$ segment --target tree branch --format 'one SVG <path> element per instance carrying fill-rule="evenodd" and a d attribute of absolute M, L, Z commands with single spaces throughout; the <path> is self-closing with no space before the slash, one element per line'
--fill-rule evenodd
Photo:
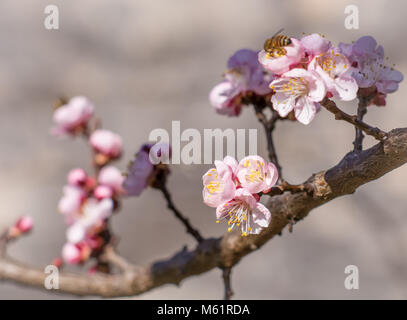
<path fill-rule="evenodd" d="M 59 280 L 60 287 L 58 291 L 78 295 L 93 295 L 107 297 L 131 296 L 138 295 L 165 284 L 179 284 L 183 279 L 204 273 L 216 267 L 231 267 L 238 263 L 244 256 L 258 249 L 276 235 L 280 234 L 291 221 L 297 221 L 303 219 L 313 209 L 326 203 L 335 198 L 355 192 L 358 187 L 382 176 L 407 162 L 407 128 L 391 130 L 388 134 L 387 139 L 364 151 L 348 153 L 336 166 L 313 175 L 305 182 L 313 187 L 314 191 L 312 195 L 308 192 L 286 193 L 268 198 L 267 206 L 272 214 L 271 224 L 258 235 L 243 237 L 237 232 L 228 233 L 220 238 L 203 240 L 192 250 L 183 249 L 168 259 L 143 266 L 131 265 L 128 272 L 118 275 L 111 275 L 97 274 L 91 276 L 61 272 Z M 9 258 L 0 258 L 0 279 L 40 288 L 44 288 L 45 275 L 42 270 L 23 265 Z"/>
<path fill-rule="evenodd" d="M 336 105 L 334 101 L 325 98 L 320 104 L 324 107 L 329 111 L 335 115 L 335 120 L 343 120 L 353 125 L 358 129 L 380 141 L 384 141 L 387 137 L 387 133 L 383 131 L 376 127 L 372 127 L 364 122 L 357 116 L 353 116 L 346 113 L 339 109 Z"/>
<path fill-rule="evenodd" d="M 224 294 L 224 300 L 230 300 L 234 294 L 234 293 L 231 287 L 231 273 L 232 269 L 231 267 L 227 267 L 222 269 L 222 276 L 224 284 L 225 291 Z"/>
<path fill-rule="evenodd" d="M 280 118 L 276 110 L 272 110 L 272 117 L 268 120 L 266 116 L 263 111 L 265 105 L 257 103 L 253 103 L 254 108 L 256 116 L 258 120 L 263 126 L 266 135 L 267 143 L 268 156 L 270 161 L 274 163 L 277 169 L 278 173 L 279 181 L 283 181 L 282 176 L 282 168 L 279 162 L 276 151 L 273 138 L 273 132 L 275 128 L 275 125 L 278 119 Z"/>
<path fill-rule="evenodd" d="M 162 192 L 167 202 L 167 206 L 174 214 L 177 219 L 181 221 L 181 223 L 185 226 L 187 233 L 191 234 L 198 242 L 198 243 L 203 241 L 204 239 L 198 230 L 193 227 L 187 218 L 183 216 L 181 212 L 176 208 L 172 200 L 172 199 L 171 195 L 166 186 L 165 182 L 161 184 L 159 188 Z"/>

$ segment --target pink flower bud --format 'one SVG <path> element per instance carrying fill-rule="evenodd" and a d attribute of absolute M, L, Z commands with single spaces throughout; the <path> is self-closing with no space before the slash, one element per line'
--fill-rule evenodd
<path fill-rule="evenodd" d="M 122 139 L 119 135 L 112 132 L 108 130 L 104 130 L 98 129 L 100 130 L 95 130 L 92 134 L 90 138 L 90 143 L 93 148 L 98 152 L 104 155 L 112 158 L 116 158 L 120 156 L 122 149 Z"/>
<path fill-rule="evenodd" d="M 79 248 L 75 245 L 71 243 L 66 243 L 63 248 L 62 251 L 62 256 L 65 262 L 69 263 L 70 264 L 76 264 L 80 262 L 81 260 L 81 252 Z"/>
<path fill-rule="evenodd" d="M 117 193 L 123 193 L 124 191 L 122 187 L 123 182 L 125 178 L 120 171 L 120 170 L 113 166 L 109 166 L 102 168 L 102 169 L 99 174 L 98 181 L 101 185 L 106 186 L 111 188 Z"/>
<path fill-rule="evenodd" d="M 82 186 L 86 183 L 87 179 L 87 175 L 85 171 L 83 169 L 79 168 L 74 168 L 76 169 L 72 169 L 68 174 L 67 180 L 70 185 L 77 186 Z"/>
<path fill-rule="evenodd" d="M 33 219 L 29 216 L 22 216 L 17 222 L 15 226 L 21 233 L 25 233 L 31 230 L 33 226 Z"/>
<path fill-rule="evenodd" d="M 69 242 L 67 242 L 64 246 L 62 250 L 62 256 L 64 261 L 70 264 L 77 264 L 87 260 L 89 258 L 91 251 L 91 249 L 86 243 L 82 242 L 77 244 L 73 244 Z"/>
<path fill-rule="evenodd" d="M 111 187 L 103 185 L 99 185 L 94 191 L 94 197 L 99 200 L 101 200 L 107 198 L 112 198 L 114 193 Z"/>
<path fill-rule="evenodd" d="M 77 97 L 73 97 L 67 104 L 62 106 L 55 110 L 53 117 L 54 123 L 57 125 L 52 129 L 52 133 L 59 135 L 74 135 L 76 130 L 81 127 L 87 124 L 92 116 L 94 111 L 94 107 L 91 103 L 86 97 L 79 96 Z"/>
<path fill-rule="evenodd" d="M 54 258 L 52 262 L 52 265 L 56 266 L 57 268 L 61 268 L 63 264 L 63 262 L 61 258 L 59 257 L 55 258 Z"/>

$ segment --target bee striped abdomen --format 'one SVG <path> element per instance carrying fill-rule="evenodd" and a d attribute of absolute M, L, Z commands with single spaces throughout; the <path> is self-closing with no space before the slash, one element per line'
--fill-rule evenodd
<path fill-rule="evenodd" d="M 291 44 L 291 40 L 288 36 L 282 35 L 276 35 L 271 38 L 267 39 L 264 44 L 264 50 L 272 56 L 275 56 L 275 54 L 280 55 L 284 55 L 286 51 L 282 48 Z"/>
<path fill-rule="evenodd" d="M 279 35 L 274 38 L 276 38 L 275 40 L 277 44 L 275 45 L 282 47 L 286 46 L 292 43 L 291 42 L 291 41 L 289 37 L 284 35 Z"/>

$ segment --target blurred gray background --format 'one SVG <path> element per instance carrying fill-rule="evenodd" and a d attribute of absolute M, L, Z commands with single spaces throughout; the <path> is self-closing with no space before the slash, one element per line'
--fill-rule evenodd
<path fill-rule="evenodd" d="M 119 0 L 58 1 L 2 0 L 0 4 L 0 228 L 10 225 L 23 213 L 35 217 L 35 231 L 8 248 L 12 255 L 28 263 L 43 267 L 59 254 L 65 239 L 65 225 L 56 208 L 68 170 L 78 166 L 88 168 L 89 154 L 84 141 L 60 141 L 49 135 L 52 118 L 52 105 L 58 95 L 86 95 L 96 104 L 96 114 L 102 118 L 104 127 L 120 133 L 124 137 L 125 153 L 118 166 L 122 170 L 153 128 L 171 129 L 171 120 L 181 120 L 181 128 L 259 128 L 259 153 L 266 157 L 265 140 L 251 110 L 245 109 L 240 118 L 229 118 L 215 114 L 208 102 L 208 94 L 212 86 L 219 82 L 228 57 L 240 48 L 260 49 L 265 39 L 283 26 L 292 37 L 300 37 L 302 33 L 321 32 L 334 43 L 355 41 L 361 35 L 373 35 L 385 49 L 385 53 L 401 72 L 406 74 L 407 64 L 405 57 L 406 45 L 402 34 L 406 27 L 406 1 L 235 1 L 145 0 L 141 1 Z M 265 245 L 263 249 L 248 256 L 233 269 L 233 285 L 236 299 L 311 299 L 315 298 L 350 299 L 407 298 L 407 202 L 406 191 L 407 165 L 363 187 L 352 196 L 343 197 L 313 211 L 307 218 L 296 225 L 292 234 L 285 232 Z M 149 189 L 141 197 L 124 200 L 122 212 L 113 218 L 113 230 L 121 236 L 120 252 L 134 263 L 145 263 L 170 256 L 185 244 L 192 246 L 193 242 L 167 209 L 160 193 Z M 293 123 L 278 124 L 276 142 L 286 179 L 294 183 L 301 182 L 313 173 L 334 166 L 352 146 L 354 130 L 350 125 L 335 120 L 325 111 L 321 111 L 309 126 Z M 201 198 L 201 176 L 209 167 L 205 165 L 173 165 L 170 183 L 174 199 L 179 207 L 206 236 L 220 236 L 225 230 L 225 226 L 215 224 L 214 210 L 204 205 Z M 218 269 L 205 274 L 185 280 L 180 287 L 165 286 L 142 295 L 143 299 L 215 299 L 223 297 L 223 287 Z M 399 91 L 389 96 L 385 108 L 370 107 L 366 120 L 386 130 L 407 125 L 406 90 L 403 82 Z M 0 282 L 0 299 L 17 298 L 57 299 L 69 297 Z M 44 7 L 52 3 L 60 8 L 60 30 L 49 31 L 44 28 Z M 360 12 L 360 29 L 349 31 L 344 28 L 344 9 L 347 4 L 357 4 Z M 358 265 L 360 274 L 360 290 L 347 291 L 344 287 L 345 267 L 351 264 Z M 347 112 L 355 112 L 355 103 L 342 105 Z M 375 142 L 366 139 L 367 147 Z"/>

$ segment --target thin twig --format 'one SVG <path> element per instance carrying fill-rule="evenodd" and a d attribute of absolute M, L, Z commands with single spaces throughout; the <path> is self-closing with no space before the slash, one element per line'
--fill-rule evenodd
<path fill-rule="evenodd" d="M 353 125 L 358 128 L 366 134 L 372 136 L 376 139 L 380 141 L 387 139 L 388 134 L 376 127 L 373 127 L 358 119 L 358 117 L 354 115 L 350 115 L 344 112 L 337 107 L 334 101 L 325 98 L 321 103 L 322 106 L 335 115 L 335 120 L 343 120 Z"/>
<path fill-rule="evenodd" d="M 299 221 L 305 218 L 311 210 L 324 205 L 336 198 L 349 194 L 353 194 L 358 187 L 376 180 L 407 162 L 407 128 L 400 128 L 389 131 L 389 139 L 357 154 L 348 154 L 334 167 L 320 171 L 307 179 L 307 183 L 314 185 L 315 192 L 313 196 L 306 193 L 288 194 L 271 198 L 267 206 L 273 212 L 271 224 L 260 234 L 242 238 L 239 233 L 226 233 L 223 237 L 206 239 L 195 248 L 191 250 L 182 249 L 174 253 L 170 258 L 158 260 L 142 266 L 134 265 L 135 272 L 116 275 L 109 275 L 97 273 L 91 276 L 87 274 L 77 274 L 60 271 L 59 276 L 59 288 L 58 292 L 86 296 L 121 297 L 138 295 L 167 284 L 178 284 L 183 280 L 196 275 L 200 275 L 220 266 L 233 266 L 250 253 L 258 250 L 275 236 L 280 234 L 290 221 Z M 12 282 L 44 290 L 44 280 L 47 276 L 42 268 L 37 268 L 29 266 L 8 257 L 0 257 L 0 280 Z"/>
<path fill-rule="evenodd" d="M 361 131 L 358 127 L 355 127 L 355 140 L 353 144 L 354 144 L 354 151 L 362 151 L 363 149 L 363 141 L 364 137 L 362 129 Z M 364 116 L 367 112 L 366 104 L 364 103 L 364 99 L 359 99 L 357 114 L 357 120 L 362 121 Z"/>
<path fill-rule="evenodd" d="M 231 287 L 231 272 L 232 268 L 230 267 L 225 267 L 223 268 L 222 269 L 222 276 L 224 284 L 224 300 L 230 300 L 234 293 Z"/>
<path fill-rule="evenodd" d="M 362 122 L 363 118 L 367 112 L 367 107 L 369 102 L 373 97 L 373 95 L 364 96 L 359 91 L 358 93 L 358 97 L 359 103 L 358 101 L 357 118 L 360 122 L 361 120 Z M 362 129 L 361 131 L 358 127 L 355 127 L 355 140 L 353 144 L 354 144 L 354 151 L 362 151 L 363 149 L 363 141 L 364 137 Z"/>
<path fill-rule="evenodd" d="M 258 104 L 254 104 L 255 114 L 261 124 L 262 124 L 265 131 L 267 142 L 267 147 L 269 160 L 274 163 L 278 171 L 279 181 L 282 181 L 282 168 L 278 160 L 273 138 L 273 132 L 275 128 L 276 123 L 279 118 L 278 114 L 274 109 L 272 112 L 272 116 L 269 121 L 263 112 L 264 106 Z"/>
<path fill-rule="evenodd" d="M 187 233 L 191 234 L 198 242 L 199 243 L 203 241 L 204 239 L 201 235 L 199 231 L 192 226 L 187 218 L 183 216 L 183 215 L 175 206 L 172 200 L 172 199 L 171 195 L 166 186 L 164 182 L 159 188 L 162 192 L 167 202 L 167 207 L 174 213 L 175 217 L 181 221 L 184 225 L 186 229 Z"/>
<path fill-rule="evenodd" d="M 104 252 L 102 256 L 102 260 L 118 267 L 121 271 L 125 272 L 130 270 L 132 269 L 132 265 L 124 258 L 118 254 L 112 246 L 109 245 L 105 247 Z"/>
<path fill-rule="evenodd" d="M 9 233 L 8 228 L 1 233 L 0 234 L 0 257 L 3 257 L 5 255 L 6 249 L 7 244 L 9 240 L 9 236 L 8 235 Z"/>

